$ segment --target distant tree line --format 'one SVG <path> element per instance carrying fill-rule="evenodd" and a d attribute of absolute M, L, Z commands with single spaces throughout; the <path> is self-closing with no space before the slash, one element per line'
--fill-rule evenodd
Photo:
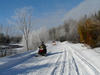
<path fill-rule="evenodd" d="M 64 24 L 59 26 L 59 27 L 49 29 L 50 40 L 61 41 L 61 42 L 66 41 L 75 42 L 79 42 L 78 38 L 79 40 L 79 36 L 77 30 L 77 22 L 73 20 L 69 20 L 69 21 L 64 22 Z"/>
<path fill-rule="evenodd" d="M 4 44 L 15 43 L 19 43 L 21 41 L 22 37 L 20 36 L 13 36 L 5 35 L 4 33 L 0 33 L 0 44 Z"/>
<path fill-rule="evenodd" d="M 86 15 L 78 21 L 76 21 L 72 19 L 68 20 L 70 21 L 65 21 L 64 24 L 58 27 L 53 28 L 49 29 L 49 32 L 50 40 L 61 41 L 61 42 L 64 41 L 77 42 L 77 43 L 79 42 L 89 45 L 93 48 L 99 46 L 100 46 L 100 10 L 97 14 L 90 16 L 92 17 L 87 17 Z"/>

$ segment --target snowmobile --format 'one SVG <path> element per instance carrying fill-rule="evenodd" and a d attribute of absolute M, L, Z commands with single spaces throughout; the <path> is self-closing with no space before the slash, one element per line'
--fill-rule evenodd
<path fill-rule="evenodd" d="M 38 54 L 36 54 L 36 57 L 41 56 L 46 56 L 45 51 L 41 45 L 39 48 Z"/>

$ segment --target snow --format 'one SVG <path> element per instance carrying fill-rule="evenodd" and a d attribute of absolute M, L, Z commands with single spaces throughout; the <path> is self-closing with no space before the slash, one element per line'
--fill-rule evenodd
<path fill-rule="evenodd" d="M 48 43 L 47 46 L 48 53 L 47 56 L 43 56 L 35 57 L 35 56 L 37 52 L 38 51 L 31 50 L 27 52 L 22 53 L 11 56 L 4 57 L 0 58 L 0 75 L 100 75 L 100 65 L 99 61 L 100 63 L 99 57 L 100 59 L 100 48 L 91 49 L 86 48 L 83 44 L 75 44 L 67 42 L 61 42 L 63 43 L 57 42 L 57 44 L 55 45 L 51 44 L 53 43 Z"/>

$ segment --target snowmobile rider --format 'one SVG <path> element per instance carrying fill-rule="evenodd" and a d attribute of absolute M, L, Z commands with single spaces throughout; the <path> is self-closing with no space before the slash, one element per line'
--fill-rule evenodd
<path fill-rule="evenodd" d="M 43 41 L 41 45 L 43 47 L 44 53 L 43 51 L 44 55 L 46 55 L 47 51 L 46 46 Z"/>
<path fill-rule="evenodd" d="M 41 46 L 38 48 L 42 47 L 43 49 L 43 51 L 38 54 L 42 55 L 46 55 L 47 51 L 46 46 L 43 41 L 42 43 L 41 41 Z"/>

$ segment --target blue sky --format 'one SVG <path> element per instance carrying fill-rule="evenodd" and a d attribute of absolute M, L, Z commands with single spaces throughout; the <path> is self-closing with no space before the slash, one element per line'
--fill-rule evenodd
<path fill-rule="evenodd" d="M 62 22 L 59 22 L 61 18 L 63 18 L 65 14 L 66 13 L 70 10 L 78 5 L 82 2 L 84 1 L 82 0 L 0 0 L 0 24 L 8 25 L 7 24 L 7 20 L 11 18 L 11 16 L 14 16 L 14 13 L 17 8 L 29 7 L 29 6 L 33 8 L 34 12 L 33 10 L 34 21 L 36 25 L 40 26 L 46 24 L 44 25 L 51 26 L 58 25 Z M 45 21 L 46 19 L 46 23 L 44 23 Z"/>

